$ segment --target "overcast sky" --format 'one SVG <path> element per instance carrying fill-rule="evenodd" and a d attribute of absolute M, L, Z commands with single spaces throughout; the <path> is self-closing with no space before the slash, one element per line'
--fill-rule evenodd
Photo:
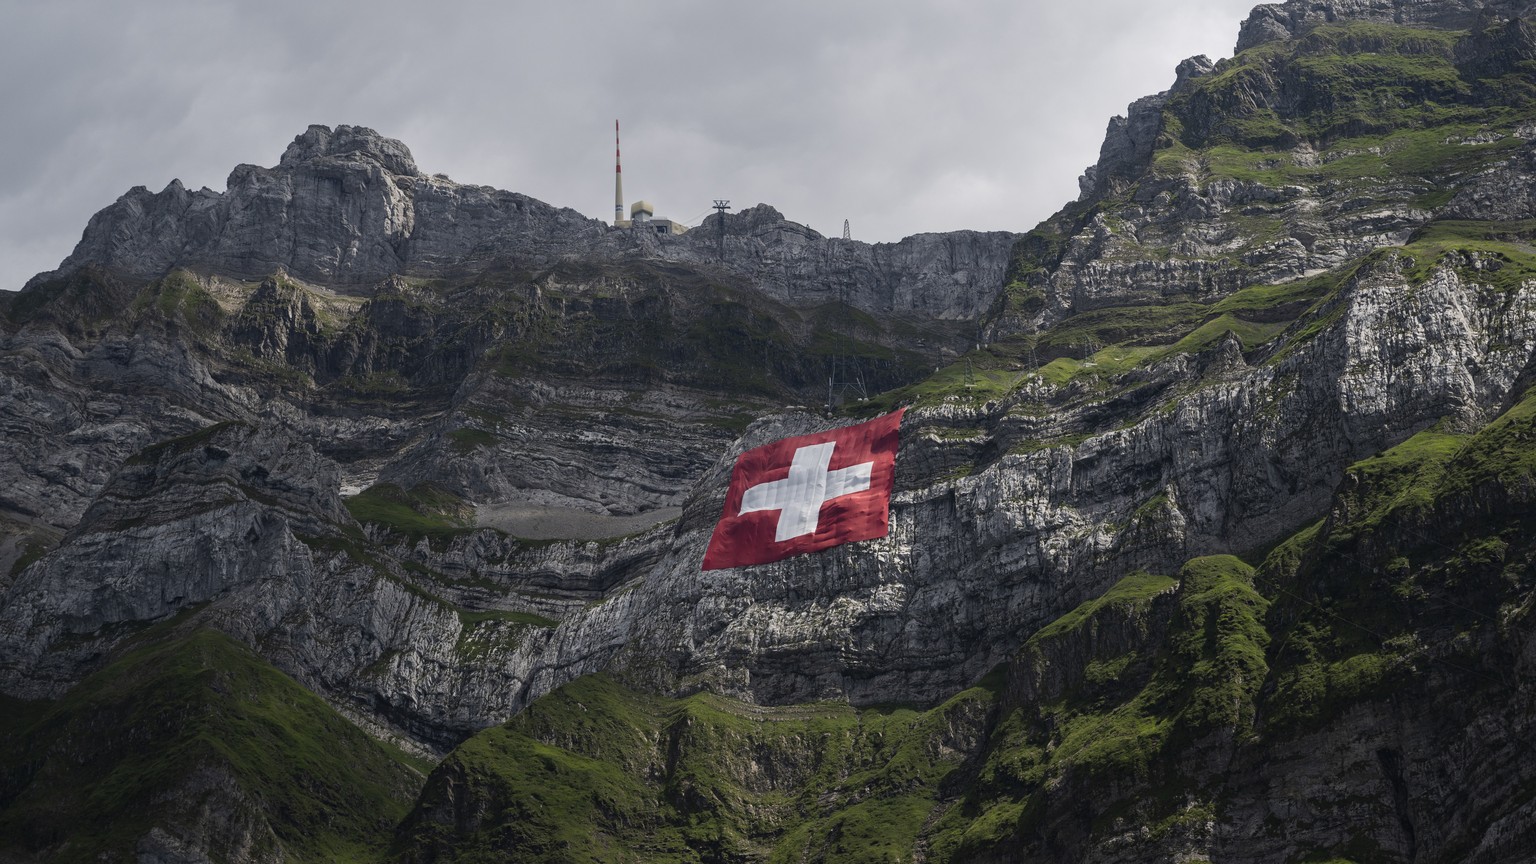
<path fill-rule="evenodd" d="M 173 178 L 222 191 L 231 168 L 244 161 L 269 167 L 309 123 L 366 125 L 408 144 L 422 171 L 517 191 L 606 220 L 612 217 L 612 124 L 622 120 L 626 200 L 652 200 L 660 216 L 696 223 L 718 196 L 736 209 L 762 201 L 827 235 L 839 235 L 847 218 L 856 240 L 893 241 L 912 233 L 961 229 L 1026 230 L 1077 195 L 1076 178 L 1096 158 L 1107 120 L 1136 98 L 1168 87 L 1177 61 L 1194 54 L 1227 57 L 1252 0 L 1086 0 L 1082 2 L 829 0 L 750 3 L 729 0 L 437 3 L 288 2 L 0 0 L 0 288 L 16 290 L 34 273 L 55 267 L 77 241 L 90 216 L 136 184 L 159 191 Z"/>

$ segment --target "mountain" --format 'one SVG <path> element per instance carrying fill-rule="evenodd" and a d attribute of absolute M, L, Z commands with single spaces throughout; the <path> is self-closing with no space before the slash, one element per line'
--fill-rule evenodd
<path fill-rule="evenodd" d="M 1242 26 L 1234 58 L 1185 60 L 1170 87 L 1114 119 L 1078 199 L 1026 234 L 928 234 L 875 246 L 822 237 L 762 205 L 675 237 L 608 228 L 525 197 L 420 174 L 404 145 L 357 127 L 310 127 L 272 168 L 237 167 L 224 193 L 134 190 L 93 218 L 74 254 L 1 308 L 0 687 L 6 695 L 0 860 L 782 861 L 1521 862 L 1536 860 L 1534 521 L 1536 509 L 1536 9 L 1524 2 L 1350 0 L 1260 5 Z M 759 444 L 872 416 L 906 404 L 888 537 L 754 568 L 699 570 L 736 455 Z M 842 397 L 826 380 L 856 369 L 870 398 Z"/>

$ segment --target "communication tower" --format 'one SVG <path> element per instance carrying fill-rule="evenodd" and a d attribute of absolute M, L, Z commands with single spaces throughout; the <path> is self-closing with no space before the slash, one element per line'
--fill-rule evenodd
<path fill-rule="evenodd" d="M 614 226 L 621 226 L 624 220 L 621 165 L 620 159 L 619 136 L 619 120 L 615 119 L 615 165 L 616 169 L 615 180 L 615 215 Z"/>
<path fill-rule="evenodd" d="M 717 255 L 719 259 L 723 260 L 724 241 L 725 233 L 725 211 L 730 208 L 730 203 L 728 199 L 715 199 L 713 206 L 717 212 L 719 217 L 718 222 L 718 232 Z"/>

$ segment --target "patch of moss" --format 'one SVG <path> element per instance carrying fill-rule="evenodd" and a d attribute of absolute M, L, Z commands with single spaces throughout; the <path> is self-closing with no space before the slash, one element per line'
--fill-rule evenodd
<path fill-rule="evenodd" d="M 1470 497 L 1481 490 L 1529 488 L 1536 476 L 1536 388 L 1532 388 L 1506 412 L 1466 441 L 1446 466 L 1447 474 L 1442 495 Z"/>
<path fill-rule="evenodd" d="M 381 525 L 414 541 L 424 538 L 442 541 L 474 531 L 473 511 L 464 500 L 443 488 L 429 483 L 419 484 L 406 491 L 396 485 L 384 483 L 372 486 L 357 495 L 344 499 L 344 503 L 354 518 L 363 523 Z"/>
<path fill-rule="evenodd" d="M 7 577 L 12 580 L 28 567 L 43 557 L 54 548 L 53 544 L 37 538 L 29 538 L 21 542 L 22 553 L 12 564 Z"/>
<path fill-rule="evenodd" d="M 189 453 L 228 429 L 241 426 L 248 428 L 255 428 L 241 421 L 222 421 L 186 435 L 160 442 L 140 450 L 125 460 L 125 465 L 152 465 L 168 456 Z"/>
<path fill-rule="evenodd" d="M 467 455 L 482 447 L 489 449 L 494 448 L 499 440 L 495 434 L 481 429 L 470 427 L 460 427 L 448 433 L 452 450 L 459 455 Z"/>
<path fill-rule="evenodd" d="M 1441 126 L 1476 113 L 1482 105 L 1453 62 L 1454 33 L 1403 28 L 1393 35 L 1365 22 L 1341 22 L 1318 26 L 1298 40 L 1265 43 L 1219 64 L 1215 73 L 1195 80 L 1172 100 L 1167 112 L 1178 121 L 1167 138 L 1193 150 L 1224 143 L 1246 147 L 1285 149 L 1302 140 L 1325 145 L 1335 140 L 1395 130 Z"/>
<path fill-rule="evenodd" d="M 1083 626 L 1109 605 L 1144 604 L 1153 598 L 1176 587 L 1179 583 L 1171 577 L 1138 571 L 1123 578 L 1102 595 L 1083 603 L 1039 630 L 1031 637 L 1031 641 L 1056 638 Z"/>
<path fill-rule="evenodd" d="M 1471 436 L 1427 429 L 1396 446 L 1351 466 L 1327 519 L 1304 530 L 1272 551 L 1262 565 L 1260 583 L 1275 600 L 1268 617 L 1271 631 L 1284 633 L 1270 659 L 1275 692 L 1266 700 L 1267 728 L 1274 735 L 1295 735 L 1320 727 L 1349 707 L 1416 686 L 1425 635 L 1455 633 L 1473 637 L 1493 625 L 1510 592 L 1520 590 L 1536 552 L 1526 540 L 1531 517 L 1528 491 L 1536 479 L 1536 396 L 1528 394 L 1503 415 Z M 1479 686 L 1477 661 L 1440 657 L 1472 688 Z"/>
<path fill-rule="evenodd" d="M 1090 437 L 1086 434 L 1073 434 L 1044 438 L 1034 438 L 1024 439 L 1010 448 L 1008 452 L 1011 455 L 1023 455 L 1043 450 L 1059 448 L 1074 448 Z"/>
<path fill-rule="evenodd" d="M 1204 304 L 1187 301 L 1161 305 L 1118 306 L 1093 310 L 1067 318 L 1041 337 L 1039 349 L 1047 355 L 1064 354 L 1085 358 L 1085 345 L 1101 346 L 1119 343 L 1146 344 L 1159 341 L 1186 331 L 1200 320 L 1206 311 Z"/>
<path fill-rule="evenodd" d="M 1173 345 L 1168 353 L 1195 353 L 1214 344 L 1230 332 L 1236 336 L 1245 352 L 1265 343 L 1286 329 L 1290 322 L 1253 322 L 1227 313 L 1219 317 L 1206 322 Z"/>
<path fill-rule="evenodd" d="M 1536 222 L 1494 222 L 1445 220 L 1430 223 L 1415 233 L 1407 245 L 1397 251 L 1408 259 L 1404 274 L 1410 284 L 1420 284 L 1438 267 L 1451 267 L 1466 281 L 1508 291 L 1522 286 L 1536 279 L 1536 248 L 1530 244 L 1536 237 Z"/>
<path fill-rule="evenodd" d="M 461 630 L 456 643 L 456 653 L 467 662 L 483 659 L 493 651 L 514 651 L 521 643 L 524 635 L 529 628 L 547 629 L 557 626 L 557 621 L 532 613 L 504 610 L 472 610 L 458 609 Z"/>
<path fill-rule="evenodd" d="M 1331 623 L 1303 620 L 1287 633 L 1282 667 L 1275 678 L 1275 692 L 1267 701 L 1266 725 L 1273 731 L 1289 734 L 1318 728 L 1347 707 L 1372 698 L 1389 694 L 1400 677 L 1393 674 L 1401 668 L 1401 656 L 1377 650 L 1342 651 Z"/>
<path fill-rule="evenodd" d="M 1266 652 L 1270 639 L 1264 620 L 1270 602 L 1253 588 L 1254 569 L 1234 556 L 1224 555 L 1193 559 L 1181 570 L 1179 620 L 1169 639 L 1170 663 L 1183 671 L 1170 676 L 1179 678 L 1180 692 L 1174 699 L 1180 705 L 1179 722 L 1195 734 L 1218 728 L 1234 729 L 1240 737 L 1252 732 L 1256 697 L 1268 671 Z"/>
<path fill-rule="evenodd" d="M 1263 621 L 1268 602 L 1252 588 L 1253 569 L 1228 555 L 1188 561 L 1177 580 L 1141 573 L 1124 578 L 1109 591 L 1041 629 L 1028 643 L 1019 662 L 1026 668 L 1039 668 L 1042 643 L 1069 637 L 1081 641 L 1064 656 L 1079 657 L 1105 611 L 1117 604 L 1139 606 L 1146 617 L 1150 600 L 1175 588 L 1173 614 L 1163 639 L 1087 657 L 1082 685 L 1043 705 L 1021 704 L 999 720 L 965 804 L 944 817 L 955 861 L 983 858 L 1017 846 L 1039 828 L 1052 799 L 1092 792 L 1102 804 L 1109 789 L 1109 803 L 1086 829 L 1106 837 L 1123 833 L 1126 820 L 1165 832 L 1209 810 L 1210 804 L 1191 806 L 1188 796 L 1197 781 L 1180 773 L 1181 753 L 1219 731 L 1238 739 L 1252 735 L 1258 694 L 1266 676 L 1265 648 L 1269 638 Z"/>
<path fill-rule="evenodd" d="M 338 380 L 331 386 L 356 398 L 372 399 L 404 396 L 414 392 L 410 381 L 395 370 L 372 371 L 364 375 L 348 375 Z"/>
<path fill-rule="evenodd" d="M 1438 493 L 1448 464 L 1467 444 L 1468 436 L 1440 432 L 1434 429 L 1427 429 L 1388 450 L 1350 466 L 1346 471 L 1350 489 L 1345 498 L 1349 509 L 1346 520 L 1332 524 L 1329 536 L 1330 543 L 1337 545 L 1349 542 L 1357 533 L 1376 531 L 1385 520 L 1428 507 Z"/>
<path fill-rule="evenodd" d="M 506 622 L 542 628 L 552 628 L 558 625 L 558 621 L 533 613 L 510 610 L 468 610 L 460 609 L 458 615 L 462 625 L 471 626 L 487 622 Z"/>
<path fill-rule="evenodd" d="M 206 337 L 217 331 L 226 318 L 224 310 L 193 273 L 178 269 L 140 291 L 130 307 L 131 314 L 138 319 L 151 312 L 163 320 L 184 326 L 195 333 Z"/>

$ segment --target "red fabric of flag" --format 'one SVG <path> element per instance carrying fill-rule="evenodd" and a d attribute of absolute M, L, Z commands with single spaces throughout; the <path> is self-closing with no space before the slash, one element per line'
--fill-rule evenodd
<path fill-rule="evenodd" d="M 847 543 L 886 536 L 889 531 L 889 502 L 894 480 L 894 464 L 899 442 L 899 428 L 904 408 L 855 426 L 788 438 L 746 451 L 736 460 L 723 511 L 707 548 L 701 569 L 707 570 L 762 564 Z"/>

